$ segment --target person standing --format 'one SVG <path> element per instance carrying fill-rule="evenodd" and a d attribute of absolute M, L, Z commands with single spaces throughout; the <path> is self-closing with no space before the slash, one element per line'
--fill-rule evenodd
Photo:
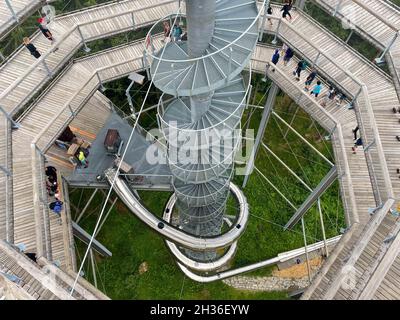
<path fill-rule="evenodd" d="M 285 67 L 291 59 L 294 55 L 294 54 L 293 50 L 289 47 L 288 47 L 283 58 L 284 63 Z"/>
<path fill-rule="evenodd" d="M 164 41 L 163 39 L 164 43 L 170 36 L 170 26 L 169 22 L 165 21 L 163 23 L 164 37 Z"/>
<path fill-rule="evenodd" d="M 271 61 L 275 66 L 278 63 L 280 58 L 279 49 L 276 49 L 272 57 Z M 275 70 L 275 68 L 273 68 L 272 71 L 273 73 Z"/>
<path fill-rule="evenodd" d="M 314 87 L 310 93 L 311 95 L 315 95 L 315 98 L 317 98 L 322 89 L 322 86 L 321 81 L 317 81 L 317 83 Z"/>
<path fill-rule="evenodd" d="M 310 73 L 306 79 L 305 83 L 305 87 L 304 89 L 305 91 L 309 91 L 309 88 L 312 83 L 316 77 L 317 76 L 317 72 L 314 68 L 311 73 Z"/>
<path fill-rule="evenodd" d="M 78 155 L 78 159 L 80 162 L 84 167 L 85 168 L 87 168 L 89 163 L 85 156 L 83 151 L 81 150 L 80 150 Z"/>
<path fill-rule="evenodd" d="M 23 38 L 23 43 L 25 47 L 29 50 L 31 55 L 35 57 L 36 59 L 40 58 L 41 55 L 37 49 L 31 42 L 28 36 Z"/>
<path fill-rule="evenodd" d="M 174 26 L 172 31 L 173 39 L 175 42 L 179 40 L 180 40 L 180 38 L 182 34 L 182 30 L 180 26 L 176 23 Z"/>
<path fill-rule="evenodd" d="M 305 60 L 302 59 L 298 62 L 296 70 L 292 74 L 296 76 L 296 80 L 299 81 L 300 79 L 301 72 L 306 69 L 306 64 Z"/>

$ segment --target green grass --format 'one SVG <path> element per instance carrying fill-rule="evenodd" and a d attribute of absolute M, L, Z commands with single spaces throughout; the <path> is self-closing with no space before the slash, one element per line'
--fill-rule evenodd
<path fill-rule="evenodd" d="M 97 258 L 98 267 L 104 283 L 104 290 L 111 298 L 118 299 L 287 299 L 287 292 L 266 292 L 254 293 L 236 290 L 227 286 L 220 281 L 207 284 L 198 284 L 185 277 L 176 265 L 161 237 L 149 229 L 135 217 L 118 200 L 118 206 L 113 210 L 98 237 L 101 242 L 113 252 L 113 257 L 106 259 Z M 231 267 L 236 268 L 274 257 L 281 252 L 304 246 L 300 223 L 291 231 L 283 231 L 282 227 L 295 211 L 254 171 L 244 191 L 249 203 L 251 215 L 246 231 L 239 241 L 238 250 Z M 328 171 L 330 167 L 295 135 L 289 132 L 285 141 L 281 134 L 286 130 L 271 116 L 263 141 L 312 187 L 316 186 Z M 261 148 L 256 161 L 256 166 L 298 207 L 307 196 L 309 192 L 287 171 Z M 336 182 L 321 198 L 328 238 L 337 234 L 340 228 L 344 226 L 343 209 L 338 193 L 338 185 Z M 322 153 L 332 160 L 332 149 L 329 142 L 321 139 L 327 133 L 310 119 L 308 115 L 299 109 L 292 125 Z M 142 202 L 154 213 L 160 216 L 170 193 L 161 192 L 140 192 Z M 315 205 L 306 215 L 305 221 L 308 244 L 323 239 Z M 274 110 L 289 123 L 297 107 L 286 95 L 280 94 L 277 98 Z M 263 105 L 266 98 L 265 92 L 269 84 L 260 81 L 261 75 L 254 75 L 252 103 Z M 100 209 L 93 207 L 93 213 L 82 221 L 82 225 L 87 231 L 91 232 Z M 257 129 L 261 114 L 259 109 L 253 115 L 250 122 L 250 128 Z M 266 276 L 271 274 L 272 266 L 248 274 L 255 276 Z M 139 265 L 145 261 L 149 264 L 149 271 L 141 275 L 138 271 Z M 78 191 L 70 196 L 72 200 L 77 205 L 80 196 Z M 81 208 L 91 194 L 86 191 L 80 205 Z M 234 181 L 240 186 L 243 176 L 235 176 Z M 78 244 L 81 257 L 84 249 L 83 244 Z M 97 205 L 101 203 L 103 196 L 96 196 Z M 232 210 L 233 201 L 228 201 L 228 210 Z M 92 280 L 91 272 L 87 270 L 88 279 Z M 245 122 L 250 108 L 243 118 Z"/>

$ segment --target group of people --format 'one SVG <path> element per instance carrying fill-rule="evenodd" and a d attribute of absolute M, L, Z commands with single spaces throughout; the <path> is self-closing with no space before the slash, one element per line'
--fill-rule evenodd
<path fill-rule="evenodd" d="M 329 101 L 336 102 L 336 106 L 341 106 L 346 99 L 346 95 L 331 84 L 328 89 L 319 101 L 321 106 L 325 107 Z M 318 74 L 317 70 L 312 67 L 310 72 L 306 78 L 304 84 L 304 90 L 312 95 L 317 99 L 320 95 L 323 89 L 322 81 L 317 80 L 310 92 L 310 87 L 317 78 Z M 271 71 L 275 72 L 274 66 L 280 61 L 280 57 L 283 56 L 283 63 L 286 67 L 294 55 L 294 51 L 284 43 L 281 49 L 275 49 L 275 50 L 271 59 L 272 67 Z M 300 81 L 301 72 L 307 69 L 308 65 L 304 59 L 300 59 L 297 64 L 293 73 L 297 81 Z M 353 155 L 359 146 L 363 145 L 362 138 L 356 136 L 359 130 L 358 126 L 352 130 L 354 137 L 354 144 L 352 148 Z M 351 102 L 348 109 L 353 108 Z M 400 141 L 400 135 L 395 137 Z M 266 77 L 262 80 L 266 82 Z M 267 69 L 269 68 L 269 64 L 267 64 Z"/>
<path fill-rule="evenodd" d="M 49 197 L 54 197 L 54 201 L 53 201 L 49 204 L 49 208 L 55 213 L 59 215 L 60 215 L 63 206 L 63 202 L 61 201 L 59 188 L 57 174 L 57 170 L 55 167 L 51 166 L 47 166 L 45 170 L 46 178 L 47 176 L 46 183 L 47 190 Z"/>
<path fill-rule="evenodd" d="M 46 38 L 50 41 L 51 41 L 51 45 L 53 45 L 55 41 L 55 39 L 48 27 L 48 23 L 46 17 L 47 16 L 42 16 L 37 20 L 39 29 Z M 25 47 L 29 50 L 30 54 L 37 59 L 41 57 L 41 54 L 36 47 L 31 41 L 29 37 L 24 37 L 23 39 L 23 43 Z M 58 48 L 56 48 L 52 51 L 54 52 L 58 50 Z"/>
<path fill-rule="evenodd" d="M 181 41 L 186 41 L 187 39 L 187 32 L 184 32 L 182 28 L 177 21 L 172 28 L 172 33 L 171 30 L 170 23 L 164 20 L 163 25 L 163 31 L 164 37 L 163 41 L 165 42 L 170 40 L 170 41 L 174 42 Z"/>

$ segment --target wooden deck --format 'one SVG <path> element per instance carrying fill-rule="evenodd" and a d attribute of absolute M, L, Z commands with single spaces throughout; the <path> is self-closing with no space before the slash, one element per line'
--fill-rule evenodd
<path fill-rule="evenodd" d="M 24 21 L 31 13 L 39 8 L 47 2 L 40 0 L 10 0 L 11 9 L 4 0 L 0 2 L 0 39 L 4 37 L 17 25 Z M 50 0 L 49 3 L 55 0 Z"/>

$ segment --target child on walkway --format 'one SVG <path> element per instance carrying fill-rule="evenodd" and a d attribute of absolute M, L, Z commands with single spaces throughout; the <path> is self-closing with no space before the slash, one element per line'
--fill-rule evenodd
<path fill-rule="evenodd" d="M 52 34 L 48 28 L 47 25 L 46 19 L 42 17 L 37 20 L 39 24 L 39 28 L 40 30 L 47 39 L 51 41 L 51 45 L 52 44 L 56 41 L 55 40 Z"/>
<path fill-rule="evenodd" d="M 84 168 L 87 168 L 89 163 L 88 160 L 87 161 L 83 151 L 81 150 L 80 149 L 78 156 L 78 160 L 82 163 L 80 164 L 84 165 Z"/>
<path fill-rule="evenodd" d="M 317 81 L 317 83 L 314 87 L 310 93 L 312 96 L 314 93 L 315 97 L 316 98 L 317 98 L 322 89 L 322 86 L 321 81 Z"/>
<path fill-rule="evenodd" d="M 293 20 L 292 19 L 292 17 L 290 13 L 291 7 L 292 6 L 288 3 L 285 3 L 280 11 L 283 11 L 282 16 L 284 18 L 289 21 Z M 287 17 L 288 15 L 290 19 L 287 19 Z"/>

